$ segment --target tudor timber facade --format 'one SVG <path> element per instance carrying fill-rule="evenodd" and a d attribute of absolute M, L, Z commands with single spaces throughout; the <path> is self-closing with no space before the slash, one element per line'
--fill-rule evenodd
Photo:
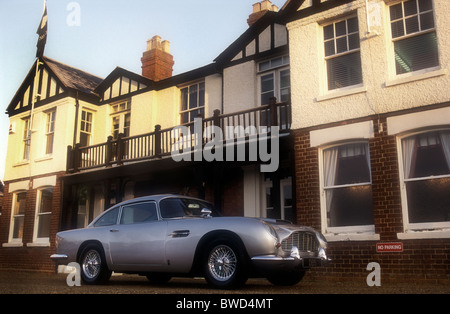
<path fill-rule="evenodd" d="M 174 193 L 187 194 L 207 199 L 225 214 L 289 218 L 293 216 L 290 135 L 290 127 L 288 35 L 285 26 L 278 22 L 274 6 L 270 12 L 258 20 L 211 64 L 172 77 L 173 60 L 170 54 L 170 44 L 157 36 L 149 40 L 142 58 L 143 76 L 118 67 L 103 80 L 44 56 L 36 77 L 34 66 L 8 108 L 13 131 L 9 135 L 8 159 L 5 181 L 6 194 L 1 224 L 0 264 L 2 268 L 54 270 L 47 257 L 54 249 L 54 236 L 58 230 L 84 227 L 96 216 L 114 204 L 129 198 L 156 193 Z M 260 173 L 261 159 L 237 162 L 175 161 L 169 155 L 172 143 L 161 146 L 171 139 L 171 130 L 178 125 L 188 126 L 196 117 L 203 117 L 201 129 L 213 124 L 225 130 L 226 126 L 250 126 L 271 128 L 280 125 L 280 149 L 282 153 L 276 173 Z M 32 116 L 31 141 L 26 137 Z M 52 146 L 45 144 L 52 134 L 54 138 Z M 260 81 L 264 77 L 267 81 L 262 91 Z M 276 189 L 267 199 L 261 195 Z M 268 103 L 271 97 L 277 97 L 279 102 Z M 39 95 L 33 108 L 33 93 Z M 250 47 L 242 53 L 243 45 Z M 47 152 L 47 146 L 55 148 Z M 244 144 L 247 151 L 250 143 Z M 46 233 L 39 231 L 45 227 Z"/>
<path fill-rule="evenodd" d="M 450 276 L 450 201 L 449 197 L 450 155 L 449 32 L 446 14 L 450 9 L 446 1 L 436 0 L 306 0 L 289 0 L 279 11 L 266 0 L 255 4 L 247 30 L 209 65 L 175 76 L 169 75 L 172 62 L 169 43 L 155 37 L 150 41 L 141 61 L 151 60 L 148 52 L 157 47 L 164 57 L 162 76 L 151 78 L 119 68 L 87 89 L 70 88 L 70 82 L 59 79 L 49 63 L 45 65 L 60 87 L 50 87 L 52 98 L 36 104 L 42 118 L 51 117 L 51 108 L 56 105 L 55 140 L 60 116 L 72 116 L 60 153 L 63 157 L 56 173 L 44 171 L 30 175 L 26 163 L 9 159 L 0 227 L 1 232 L 0 267 L 13 267 L 14 263 L 30 268 L 25 258 L 38 254 L 42 263 L 36 268 L 49 269 L 45 255 L 52 250 L 52 236 L 56 230 L 81 227 L 106 208 L 122 200 L 147 194 L 173 192 L 193 195 L 212 201 L 224 214 L 284 218 L 322 230 L 327 239 L 333 264 L 310 272 L 308 276 L 333 280 L 359 280 L 365 284 L 368 263 L 376 262 L 381 266 L 383 283 L 393 281 L 448 283 Z M 165 134 L 176 126 L 191 123 L 198 115 L 203 118 L 202 130 L 210 125 L 223 126 L 247 120 L 252 123 L 280 127 L 280 165 L 275 173 L 260 173 L 261 160 L 246 162 L 176 162 L 170 157 Z M 36 215 L 36 201 L 48 186 L 60 200 L 53 199 L 49 248 L 33 245 Z M 9 241 L 11 222 L 23 216 L 10 214 L 23 190 L 32 192 L 26 195 L 25 227 L 22 245 Z M 28 118 L 25 103 L 14 100 L 10 107 L 20 112 L 9 112 L 17 142 L 23 140 L 19 126 Z M 403 252 L 377 252 L 377 243 L 402 242 Z M 18 99 L 30 99 L 25 83 L 18 93 Z M 40 122 L 41 128 L 32 134 L 45 139 L 44 122 Z M 277 103 L 268 104 L 270 97 L 277 97 Z M 40 155 L 48 146 L 40 145 Z M 43 63 L 57 62 L 46 58 Z M 49 160 L 36 158 L 43 164 Z"/>

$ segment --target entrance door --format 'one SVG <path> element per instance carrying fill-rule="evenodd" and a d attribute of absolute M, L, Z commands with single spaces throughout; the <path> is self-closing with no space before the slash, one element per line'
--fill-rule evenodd
<path fill-rule="evenodd" d="M 265 217 L 270 218 L 277 219 L 281 219 L 288 220 L 293 222 L 294 218 L 293 208 L 292 177 L 288 177 L 277 182 L 269 179 L 266 180 L 264 185 L 265 191 L 265 207 Z"/>

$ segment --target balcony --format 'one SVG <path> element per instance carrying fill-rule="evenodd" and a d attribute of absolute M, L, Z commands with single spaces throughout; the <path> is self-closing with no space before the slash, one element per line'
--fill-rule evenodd
<path fill-rule="evenodd" d="M 289 133 L 291 125 L 291 103 L 276 103 L 256 108 L 222 115 L 219 110 L 215 111 L 213 117 L 202 119 L 186 124 L 165 129 L 161 129 L 159 125 L 155 126 L 155 130 L 150 133 L 135 136 L 125 137 L 121 134 L 115 141 L 111 135 L 105 143 L 84 147 L 78 144 L 74 147 L 69 145 L 67 155 L 67 174 L 73 174 L 98 169 L 116 167 L 135 162 L 148 161 L 170 157 L 174 147 L 193 153 L 195 149 L 202 148 L 214 138 L 215 142 L 220 141 L 223 145 L 240 141 L 247 141 L 261 134 L 270 135 L 272 127 L 278 127 L 280 136 Z M 212 132 L 212 127 L 220 127 L 222 139 L 217 138 L 218 134 Z M 245 132 L 235 132 L 235 130 L 245 130 Z"/>

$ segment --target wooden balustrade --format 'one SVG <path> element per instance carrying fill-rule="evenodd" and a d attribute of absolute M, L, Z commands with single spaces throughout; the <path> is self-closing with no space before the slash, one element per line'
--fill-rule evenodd
<path fill-rule="evenodd" d="M 197 120 L 197 125 L 193 122 L 167 129 L 161 129 L 160 125 L 155 126 L 155 130 L 147 134 L 125 137 L 121 133 L 116 140 L 109 136 L 106 143 L 83 147 L 78 144 L 73 147 L 68 145 L 67 158 L 67 172 L 72 173 L 98 168 L 104 168 L 123 165 L 124 163 L 156 159 L 170 155 L 175 143 L 192 149 L 198 145 L 203 145 L 212 139 L 214 127 L 219 127 L 222 132 L 223 140 L 234 140 L 242 136 L 248 136 L 250 132 L 265 133 L 270 132 L 271 127 L 278 126 L 280 134 L 289 132 L 291 125 L 291 103 L 276 103 L 242 111 L 225 114 L 221 114 L 219 110 L 215 110 L 213 117 Z M 237 131 L 244 130 L 244 135 Z M 217 137 L 218 133 L 213 135 Z"/>

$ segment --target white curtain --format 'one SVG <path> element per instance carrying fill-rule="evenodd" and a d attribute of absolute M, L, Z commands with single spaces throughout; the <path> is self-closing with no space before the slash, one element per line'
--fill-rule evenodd
<path fill-rule="evenodd" d="M 325 150 L 323 154 L 324 158 L 324 186 L 327 187 L 334 186 L 335 184 L 336 177 L 337 163 L 339 151 L 339 147 L 336 147 Z M 331 206 L 333 198 L 333 189 L 327 189 L 326 192 L 326 204 L 327 208 L 328 226 L 330 223 L 330 216 Z"/>
<path fill-rule="evenodd" d="M 416 137 L 414 136 L 402 140 L 403 163 L 404 174 L 404 178 L 406 179 L 410 178 L 411 172 L 411 168 L 415 151 L 416 141 Z"/>
<path fill-rule="evenodd" d="M 441 132 L 440 135 L 441 144 L 442 146 L 449 170 L 450 170 L 450 132 L 448 131 L 444 132 Z"/>

